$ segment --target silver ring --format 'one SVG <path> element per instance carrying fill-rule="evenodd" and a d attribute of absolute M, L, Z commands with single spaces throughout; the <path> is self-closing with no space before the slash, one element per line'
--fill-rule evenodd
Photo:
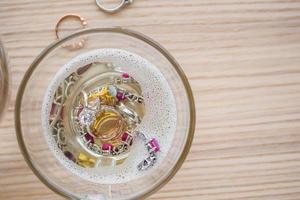
<path fill-rule="evenodd" d="M 124 117 L 130 119 L 128 120 L 134 124 L 138 124 L 141 123 L 141 120 L 138 114 L 134 111 L 128 108 L 122 103 L 119 103 L 121 104 L 116 106 L 120 112 Z"/>
<path fill-rule="evenodd" d="M 108 8 L 102 5 L 102 1 L 104 0 L 96 0 L 96 3 L 99 8 L 103 11 L 107 13 L 111 13 L 109 14 L 115 13 L 119 11 L 124 7 L 127 5 L 131 4 L 132 2 L 133 4 L 133 0 L 121 0 L 121 2 L 116 6 L 112 8 Z"/>

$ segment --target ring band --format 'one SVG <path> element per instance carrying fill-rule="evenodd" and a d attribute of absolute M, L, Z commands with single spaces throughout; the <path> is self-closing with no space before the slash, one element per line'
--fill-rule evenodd
<path fill-rule="evenodd" d="M 55 31 L 56 39 L 60 39 L 59 34 L 59 27 L 61 23 L 65 20 L 69 18 L 73 18 L 79 20 L 83 28 L 86 28 L 87 24 L 87 21 L 82 17 L 78 15 L 74 14 L 67 14 L 60 18 L 55 27 Z M 86 40 L 85 38 L 82 38 L 79 42 L 70 44 L 63 45 L 63 47 L 68 48 L 71 50 L 73 50 L 83 48 L 84 44 L 85 44 Z"/>
<path fill-rule="evenodd" d="M 127 5 L 131 4 L 132 2 L 133 4 L 133 0 L 121 0 L 121 2 L 116 6 L 112 8 L 108 8 L 102 5 L 102 0 L 96 0 L 96 3 L 99 8 L 103 11 L 107 13 L 108 13 L 112 14 L 117 12 L 121 10 L 121 9 Z"/>

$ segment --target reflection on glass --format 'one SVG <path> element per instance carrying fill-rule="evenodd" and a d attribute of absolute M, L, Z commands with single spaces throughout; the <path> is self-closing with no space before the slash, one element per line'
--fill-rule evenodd
<path fill-rule="evenodd" d="M 9 78 L 8 68 L 7 63 L 7 59 L 4 47 L 1 41 L 0 39 L 0 121 L 2 117 L 5 110 L 8 98 Z"/>

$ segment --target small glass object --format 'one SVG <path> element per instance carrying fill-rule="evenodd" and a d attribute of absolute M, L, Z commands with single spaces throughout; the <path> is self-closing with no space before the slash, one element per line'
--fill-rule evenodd
<path fill-rule="evenodd" d="M 15 112 L 16 132 L 20 147 L 26 161 L 36 175 L 51 189 L 66 198 L 91 200 L 96 199 L 142 199 L 147 197 L 164 185 L 172 178 L 181 166 L 187 155 L 191 145 L 195 128 L 195 107 L 191 90 L 187 79 L 176 60 L 161 46 L 143 34 L 130 30 L 119 28 L 96 28 L 77 32 L 54 43 L 45 49 L 33 62 L 21 83 L 17 94 Z M 84 48 L 73 51 L 64 48 L 64 44 L 82 37 L 90 38 Z M 101 70 L 105 70 L 99 73 L 92 70 Z"/>

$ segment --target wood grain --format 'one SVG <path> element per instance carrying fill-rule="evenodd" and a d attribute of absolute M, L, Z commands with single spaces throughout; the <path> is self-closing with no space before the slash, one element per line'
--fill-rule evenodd
<path fill-rule="evenodd" d="M 131 7 L 116 15 L 107 15 L 99 11 L 92 0 L 50 0 L 0 0 L 0 36 L 8 50 L 12 75 L 12 97 L 4 121 L 1 125 L 0 156 L 0 199 L 18 200 L 23 199 L 63 199 L 51 191 L 38 180 L 27 166 L 18 148 L 13 123 L 14 100 L 20 81 L 31 62 L 43 48 L 55 39 L 53 29 L 57 20 L 66 13 L 76 13 L 84 16 L 92 27 L 101 27 L 122 26 L 145 33 L 166 47 L 177 59 L 188 76 L 195 96 L 197 112 L 197 124 L 195 137 L 191 151 L 181 170 L 164 188 L 150 198 L 164 200 L 176 199 L 181 200 L 229 200 L 242 199 L 285 200 L 300 199 L 300 20 L 300 0 L 294 0 L 136 0 Z"/>

